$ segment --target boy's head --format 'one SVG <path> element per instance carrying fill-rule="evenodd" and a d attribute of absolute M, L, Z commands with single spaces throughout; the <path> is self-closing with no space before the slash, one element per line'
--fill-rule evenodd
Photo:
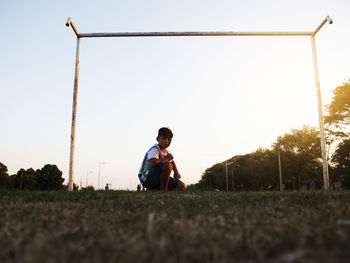
<path fill-rule="evenodd" d="M 159 129 L 157 139 L 158 143 L 161 148 L 168 148 L 171 143 L 171 142 L 173 135 L 172 131 L 169 128 L 163 127 Z"/>

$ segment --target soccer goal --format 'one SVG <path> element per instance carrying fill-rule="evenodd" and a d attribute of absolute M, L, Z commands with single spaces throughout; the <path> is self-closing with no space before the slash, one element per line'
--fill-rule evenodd
<path fill-rule="evenodd" d="M 327 16 L 314 31 L 279 32 L 240 32 L 226 31 L 204 32 L 132 32 L 110 33 L 79 33 L 77 29 L 69 17 L 66 23 L 67 27 L 71 26 L 77 38 L 76 54 L 75 73 L 74 83 L 73 102 L 72 113 L 71 136 L 70 154 L 69 175 L 68 190 L 73 191 L 74 163 L 75 137 L 76 123 L 77 94 L 78 92 L 79 68 L 80 60 L 80 47 L 82 38 L 99 38 L 114 37 L 119 38 L 132 37 L 136 38 L 147 37 L 177 37 L 206 36 L 204 37 L 213 36 L 225 37 L 244 36 L 284 36 L 288 37 L 295 36 L 303 36 L 310 37 L 311 41 L 313 59 L 316 91 L 318 107 L 318 111 L 321 146 L 321 152 L 323 163 L 323 173 L 324 189 L 328 190 L 330 185 L 326 152 L 325 145 L 324 120 L 322 109 L 322 104 L 320 86 L 318 64 L 316 49 L 315 36 L 326 23 L 332 24 L 333 22 L 329 16 Z"/>

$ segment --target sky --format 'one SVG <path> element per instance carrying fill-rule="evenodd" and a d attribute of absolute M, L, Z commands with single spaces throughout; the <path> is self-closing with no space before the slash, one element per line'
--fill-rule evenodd
<path fill-rule="evenodd" d="M 318 127 L 317 99 L 310 37 L 150 37 L 146 38 L 114 38 L 82 39 L 81 44 L 74 169 L 74 182 L 85 187 L 87 183 L 97 188 L 100 174 L 100 186 L 111 183 L 113 189 L 136 189 L 138 182 L 137 173 L 146 152 L 155 142 L 159 127 L 170 127 L 175 135 L 170 150 L 186 185 L 198 182 L 206 169 L 233 156 L 252 152 L 261 147 L 269 148 L 277 137 L 306 124 Z M 333 25 L 325 24 L 316 37 L 316 42 L 323 106 L 331 101 L 333 90 L 350 78 L 350 2 L 346 0 L 325 1 L 321 0 L 219 0 L 155 0 L 43 1 L 0 0 L 0 28 L 1 32 L 0 51 L 0 161 L 7 166 L 10 176 L 22 168 L 40 169 L 46 164 L 56 164 L 68 183 L 73 92 L 76 49 L 76 37 L 71 28 L 64 26 L 69 16 L 80 33 L 117 32 L 222 31 L 313 31 L 328 14 L 334 21 Z"/>

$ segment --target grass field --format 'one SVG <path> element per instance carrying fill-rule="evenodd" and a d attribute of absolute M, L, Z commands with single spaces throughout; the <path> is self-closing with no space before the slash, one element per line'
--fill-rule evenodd
<path fill-rule="evenodd" d="M 233 262 L 350 262 L 350 191 L 334 192 L 249 192 L 235 193 L 213 192 L 188 192 L 180 193 L 104 191 L 66 192 L 23 192 L 0 191 L 0 262 Z"/>

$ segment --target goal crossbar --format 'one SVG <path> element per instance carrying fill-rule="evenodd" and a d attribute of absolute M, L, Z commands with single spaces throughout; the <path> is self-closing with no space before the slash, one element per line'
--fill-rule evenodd
<path fill-rule="evenodd" d="M 84 38 L 109 37 L 161 37 L 184 36 L 311 36 L 314 32 L 240 32 L 224 31 L 219 32 L 135 32 L 113 33 L 83 33 L 79 34 L 79 37 Z"/>

